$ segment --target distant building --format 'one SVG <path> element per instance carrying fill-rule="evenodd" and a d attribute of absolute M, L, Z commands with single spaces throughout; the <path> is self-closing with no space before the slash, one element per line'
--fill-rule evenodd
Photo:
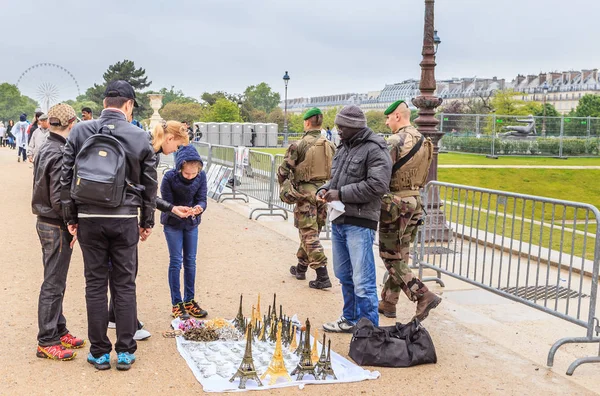
<path fill-rule="evenodd" d="M 600 83 L 598 69 L 589 70 L 541 73 L 537 75 L 519 75 L 509 83 L 505 79 L 491 78 L 455 78 L 448 80 L 438 80 L 436 95 L 444 99 L 447 103 L 455 100 L 464 101 L 479 97 L 488 98 L 495 90 L 512 89 L 521 94 L 521 100 L 543 102 L 543 86 L 547 81 L 548 89 L 547 103 L 553 104 L 559 113 L 567 113 L 577 107 L 580 98 L 586 94 L 600 94 Z M 360 106 L 364 111 L 375 110 L 382 111 L 395 101 L 403 99 L 412 107 L 411 99 L 419 95 L 419 80 L 412 79 L 398 83 L 387 85 L 380 91 L 374 91 L 364 94 L 354 93 L 331 95 L 307 98 L 288 99 L 288 111 L 295 113 L 301 113 L 312 107 L 319 107 L 324 109 L 354 104 Z M 283 100 L 279 106 L 284 107 Z"/>

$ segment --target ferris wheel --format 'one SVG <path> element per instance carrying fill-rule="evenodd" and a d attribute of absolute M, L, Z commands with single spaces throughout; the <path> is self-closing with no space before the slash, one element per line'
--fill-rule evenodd
<path fill-rule="evenodd" d="M 22 94 L 38 101 L 42 111 L 47 112 L 52 105 L 68 100 L 75 100 L 80 94 L 80 88 L 78 82 L 70 71 L 60 65 L 52 63 L 39 63 L 30 67 L 22 72 L 16 84 Z"/>

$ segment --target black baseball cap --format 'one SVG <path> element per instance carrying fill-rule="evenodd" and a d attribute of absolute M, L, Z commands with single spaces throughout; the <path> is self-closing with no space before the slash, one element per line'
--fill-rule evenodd
<path fill-rule="evenodd" d="M 134 106 L 139 107 L 133 87 L 127 82 L 122 80 L 116 80 L 108 83 L 103 97 L 122 97 L 132 99 L 134 100 Z"/>

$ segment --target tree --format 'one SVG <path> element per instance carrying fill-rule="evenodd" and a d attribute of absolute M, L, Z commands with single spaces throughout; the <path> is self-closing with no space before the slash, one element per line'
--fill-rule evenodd
<path fill-rule="evenodd" d="M 538 111 L 541 104 L 534 102 L 526 102 L 515 97 L 521 94 L 512 90 L 500 90 L 496 91 L 490 103 L 491 106 L 497 115 L 508 115 L 523 116 L 531 114 L 536 111 Z"/>
<path fill-rule="evenodd" d="M 546 106 L 546 112 L 545 116 L 548 117 L 560 117 L 561 115 L 551 103 L 546 103 L 545 108 Z M 533 113 L 534 116 L 543 117 L 544 115 L 544 105 L 542 104 L 538 110 L 534 112 Z"/>
<path fill-rule="evenodd" d="M 377 133 L 387 133 L 391 131 L 386 125 L 387 116 L 383 112 L 371 110 L 366 112 L 365 115 L 367 119 L 367 126 L 372 130 Z"/>
<path fill-rule="evenodd" d="M 456 100 L 455 100 L 445 104 L 441 109 L 441 112 L 445 114 L 465 114 L 466 107 L 464 103 L 460 101 Z"/>
<path fill-rule="evenodd" d="M 255 86 L 254 85 L 247 87 L 244 93 L 243 100 L 244 105 L 252 109 L 264 110 L 267 114 L 274 110 L 278 106 L 281 99 L 279 93 L 273 92 L 270 86 L 264 82 L 263 82 Z"/>
<path fill-rule="evenodd" d="M 103 84 L 95 84 L 86 91 L 85 95 L 87 99 L 96 103 L 102 108 L 103 106 L 104 93 L 108 82 L 116 80 L 123 80 L 129 82 L 135 90 L 137 101 L 140 107 L 134 110 L 134 117 L 141 119 L 148 118 L 152 113 L 149 103 L 149 99 L 146 93 L 141 92 L 152 84 L 145 75 L 145 69 L 141 68 L 136 68 L 134 62 L 129 60 L 125 60 L 109 66 L 107 70 L 103 75 Z"/>
<path fill-rule="evenodd" d="M 166 120 L 172 120 L 181 121 L 185 120 L 191 122 L 201 121 L 206 119 L 210 111 L 207 107 L 201 104 L 192 102 L 182 103 L 177 103 L 176 101 L 172 101 L 166 104 L 159 112 L 162 118 Z"/>
<path fill-rule="evenodd" d="M 22 95 L 18 88 L 14 85 L 8 83 L 0 84 L 0 120 L 6 121 L 11 120 L 18 121 L 20 114 L 25 113 L 31 118 L 39 104 L 34 100 L 26 96 Z"/>
<path fill-rule="evenodd" d="M 284 127 L 284 114 L 281 108 L 277 107 L 271 111 L 267 116 L 267 119 L 266 119 L 268 123 L 274 123 L 278 124 L 278 129 L 279 131 L 283 131 Z M 264 110 L 253 110 L 256 111 L 262 112 Z"/>
<path fill-rule="evenodd" d="M 575 115 L 578 117 L 600 117 L 600 95 L 586 94 L 581 98 L 575 111 Z"/>
<path fill-rule="evenodd" d="M 218 99 L 226 99 L 236 104 L 242 102 L 242 97 L 238 94 L 230 94 L 226 92 L 222 91 L 217 91 L 213 93 L 205 92 L 201 95 L 201 99 L 209 105 L 211 106 L 215 104 Z"/>
<path fill-rule="evenodd" d="M 163 107 L 172 102 L 177 103 L 199 103 L 195 98 L 185 96 L 182 90 L 175 91 L 175 87 L 171 85 L 171 87 L 168 91 L 167 88 L 162 88 L 157 92 L 148 92 L 151 93 L 157 93 L 163 95 L 162 101 Z"/>
<path fill-rule="evenodd" d="M 219 98 L 210 108 L 210 110 L 207 121 L 216 122 L 242 122 L 242 119 L 240 115 L 240 110 L 237 104 L 228 100 L 224 98 Z"/>
<path fill-rule="evenodd" d="M 79 95 L 76 100 L 68 100 L 64 102 L 70 105 L 73 107 L 77 114 L 80 114 L 82 108 L 87 107 L 91 108 L 94 116 L 98 115 L 101 111 L 103 107 L 96 103 L 87 99 L 85 95 Z"/>
<path fill-rule="evenodd" d="M 244 115 L 242 111 L 242 117 L 243 117 L 245 121 L 255 123 L 266 123 L 268 118 L 268 114 L 262 110 L 255 109 L 250 112 L 248 116 L 244 118 Z"/>

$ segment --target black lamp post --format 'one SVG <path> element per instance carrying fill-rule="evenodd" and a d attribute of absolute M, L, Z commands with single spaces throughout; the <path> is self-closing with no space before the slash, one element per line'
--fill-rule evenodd
<path fill-rule="evenodd" d="M 546 113 L 547 109 L 546 108 L 547 94 L 549 90 L 549 86 L 548 85 L 546 80 L 542 88 L 544 97 L 543 98 L 543 115 L 542 132 L 542 136 L 546 137 Z"/>
<path fill-rule="evenodd" d="M 285 86 L 285 90 L 284 109 L 284 146 L 287 146 L 288 142 L 288 131 L 287 110 L 287 90 L 290 77 L 288 74 L 288 71 L 285 71 L 283 78 Z"/>

